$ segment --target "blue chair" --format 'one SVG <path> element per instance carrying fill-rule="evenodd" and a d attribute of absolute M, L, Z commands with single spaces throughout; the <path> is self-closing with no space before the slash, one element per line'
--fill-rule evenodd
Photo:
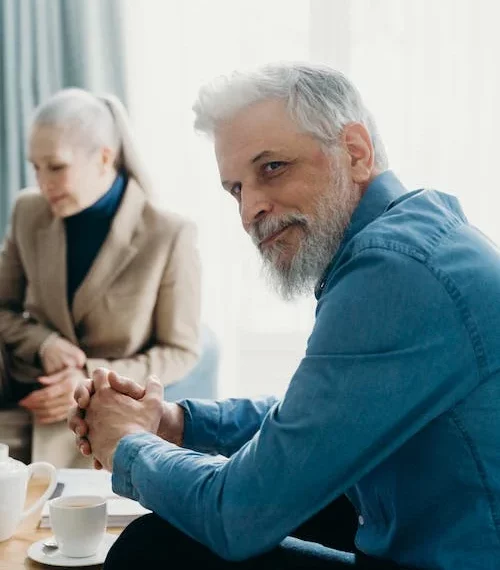
<path fill-rule="evenodd" d="M 202 326 L 200 337 L 201 349 L 201 355 L 196 365 L 179 381 L 172 385 L 166 386 L 164 390 L 164 398 L 169 401 L 173 401 L 188 398 L 216 399 L 217 395 L 217 381 L 220 353 L 218 342 L 215 334 L 208 326 Z"/>

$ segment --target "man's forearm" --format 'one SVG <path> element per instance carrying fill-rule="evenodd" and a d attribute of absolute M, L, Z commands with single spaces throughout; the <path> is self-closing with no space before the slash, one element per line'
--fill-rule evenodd
<path fill-rule="evenodd" d="M 249 441 L 258 430 L 269 411 L 279 401 L 274 397 L 263 397 L 256 399 L 247 399 L 207 400 L 192 399 L 182 400 L 176 403 L 183 409 L 184 415 L 182 441 L 183 446 L 190 449 L 206 453 L 217 453 L 229 457 Z"/>
<path fill-rule="evenodd" d="M 183 400 L 176 403 L 163 402 L 163 412 L 157 434 L 161 438 L 174 444 L 198 451 L 209 453 L 218 453 L 229 456 L 250 440 L 260 427 L 261 423 L 271 407 L 276 403 L 277 399 L 272 397 L 252 400 L 246 399 L 232 399 L 220 401 L 198 400 Z"/>

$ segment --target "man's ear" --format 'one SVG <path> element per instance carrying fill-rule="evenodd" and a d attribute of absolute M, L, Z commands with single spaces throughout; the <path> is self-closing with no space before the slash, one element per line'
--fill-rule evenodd
<path fill-rule="evenodd" d="M 345 148 L 350 157 L 351 179 L 356 183 L 362 185 L 367 184 L 373 176 L 375 168 L 374 161 L 374 150 L 370 135 L 366 127 L 360 123 L 350 123 L 344 127 L 342 136 Z"/>

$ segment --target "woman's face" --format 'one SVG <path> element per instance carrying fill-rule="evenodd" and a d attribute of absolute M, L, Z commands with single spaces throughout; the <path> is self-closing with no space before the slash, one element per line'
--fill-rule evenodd
<path fill-rule="evenodd" d="M 62 218 L 74 215 L 93 204 L 106 192 L 114 178 L 113 156 L 110 149 L 105 148 L 89 150 L 84 144 L 78 144 L 75 137 L 71 137 L 71 132 L 65 131 L 56 126 L 35 126 L 31 134 L 29 146 L 29 159 L 35 170 L 38 185 L 43 196 L 47 199 L 54 216 Z"/>

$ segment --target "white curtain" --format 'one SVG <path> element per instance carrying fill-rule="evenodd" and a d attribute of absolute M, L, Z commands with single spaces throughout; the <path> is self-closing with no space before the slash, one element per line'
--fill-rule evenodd
<path fill-rule="evenodd" d="M 500 35 L 496 31 L 496 0 L 300 0 L 254 0 L 250 3 L 230 0 L 167 2 L 163 0 L 126 0 L 126 28 L 130 110 L 142 149 L 156 185 L 158 197 L 166 207 L 192 218 L 198 224 L 204 273 L 204 320 L 215 329 L 223 350 L 219 387 L 219 396 L 282 393 L 302 355 L 314 318 L 314 298 L 291 304 L 283 302 L 268 290 L 260 275 L 258 257 L 240 225 L 236 205 L 221 189 L 211 143 L 193 133 L 191 106 L 200 84 L 223 72 L 276 60 L 305 60 L 329 64 L 347 73 L 357 84 L 377 120 L 393 168 L 409 188 L 430 186 L 459 195 L 470 219 L 494 239 L 500 242 L 496 180 L 499 89 L 497 55 L 500 51 Z"/>

